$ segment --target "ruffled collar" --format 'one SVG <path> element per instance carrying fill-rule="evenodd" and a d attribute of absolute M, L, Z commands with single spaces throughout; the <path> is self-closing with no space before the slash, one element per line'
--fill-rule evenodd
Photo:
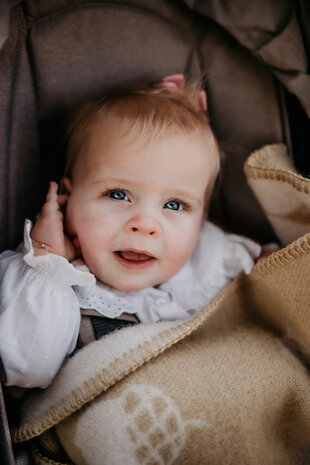
<path fill-rule="evenodd" d="M 74 289 L 81 308 L 95 310 L 104 316 L 115 319 L 124 313 L 136 314 L 142 323 L 153 323 L 164 320 L 186 319 L 199 311 L 228 283 L 241 272 L 249 273 L 254 263 L 254 259 L 259 256 L 261 247 L 251 240 L 244 237 L 226 233 L 210 222 L 205 222 L 201 230 L 199 241 L 191 258 L 179 272 L 169 280 L 156 288 L 152 287 L 136 292 L 126 292 L 111 287 L 97 280 L 94 285 L 76 285 Z M 79 259 L 71 263 L 77 270 L 93 276 L 83 260 Z"/>

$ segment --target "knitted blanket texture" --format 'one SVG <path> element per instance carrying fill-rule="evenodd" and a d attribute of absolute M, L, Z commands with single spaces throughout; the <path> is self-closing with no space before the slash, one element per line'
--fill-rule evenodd
<path fill-rule="evenodd" d="M 291 243 L 254 266 L 249 275 L 239 275 L 197 315 L 188 321 L 177 321 L 131 327 L 110 334 L 82 349 L 66 363 L 48 389 L 32 396 L 25 407 L 21 426 L 15 432 L 14 441 L 19 442 L 32 441 L 36 464 L 71 463 L 82 465 L 205 465 L 233 464 L 244 465 L 295 465 L 310 463 L 310 379 L 309 374 L 310 332 L 309 304 L 310 300 L 310 233 L 293 237 L 294 226 L 284 227 L 285 222 L 296 221 L 297 215 L 290 216 L 279 208 L 275 228 L 281 240 L 281 230 L 289 231 Z M 270 204 L 267 193 L 275 200 L 275 193 L 285 188 L 296 212 L 298 201 L 303 212 L 310 200 L 305 187 L 310 181 L 303 179 L 302 196 L 299 175 L 281 168 L 264 167 L 258 153 L 244 168 L 256 194 L 263 188 L 266 210 Z M 279 146 L 270 146 L 269 151 L 279 150 Z M 280 207 L 282 195 L 276 201 Z M 285 208 L 289 202 L 282 198 Z M 275 169 L 283 174 L 275 176 Z"/>

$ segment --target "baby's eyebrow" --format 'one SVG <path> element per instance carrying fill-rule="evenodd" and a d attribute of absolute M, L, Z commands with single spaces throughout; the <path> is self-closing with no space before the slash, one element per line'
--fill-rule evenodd
<path fill-rule="evenodd" d="M 98 180 L 93 181 L 91 184 L 95 185 L 96 184 L 112 184 L 119 185 L 123 184 L 126 185 L 130 185 L 134 186 L 139 184 L 138 183 L 134 181 L 128 180 L 130 179 L 120 178 L 114 178 L 109 177 L 105 178 L 102 178 Z"/>
<path fill-rule="evenodd" d="M 188 200 L 194 203 L 201 204 L 203 203 L 203 199 L 197 197 L 188 192 L 180 190 L 181 191 L 173 191 L 173 195 L 169 197 L 171 197 L 182 198 L 180 199 Z"/>

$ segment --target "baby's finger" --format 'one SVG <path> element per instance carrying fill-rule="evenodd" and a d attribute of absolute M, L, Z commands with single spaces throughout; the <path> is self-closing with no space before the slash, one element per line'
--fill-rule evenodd
<path fill-rule="evenodd" d="M 46 197 L 46 201 L 42 208 L 42 213 L 45 213 L 44 214 L 53 212 L 58 211 L 60 207 L 58 201 L 58 197 L 57 193 L 58 187 L 57 183 L 51 181 L 50 186 Z"/>
<path fill-rule="evenodd" d="M 46 201 L 53 200 L 57 199 L 57 195 L 58 187 L 57 183 L 52 181 L 50 183 L 46 198 Z"/>

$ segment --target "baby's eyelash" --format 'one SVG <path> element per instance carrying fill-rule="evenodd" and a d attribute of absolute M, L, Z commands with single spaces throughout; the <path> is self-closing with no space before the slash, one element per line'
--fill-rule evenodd
<path fill-rule="evenodd" d="M 175 201 L 181 204 L 183 208 L 184 211 L 188 211 L 188 212 L 192 210 L 192 206 L 188 203 L 185 201 L 178 198 L 174 198 L 170 200 L 171 201 Z M 169 201 L 167 202 L 166 203 L 170 202 Z"/>
<path fill-rule="evenodd" d="M 185 211 L 189 212 L 192 211 L 192 205 L 189 203 L 185 201 L 178 198 L 172 198 L 165 203 L 166 204 L 173 201 L 177 202 L 182 205 L 182 210 Z M 105 197 L 109 196 L 112 192 L 119 191 L 123 192 L 127 195 L 125 196 L 129 196 L 128 192 L 123 188 L 118 186 L 118 187 L 109 188 L 105 190 L 101 193 L 101 197 Z"/>
<path fill-rule="evenodd" d="M 103 191 L 101 194 L 102 197 L 108 196 L 109 194 L 115 191 L 121 191 L 126 193 L 127 195 L 127 191 L 124 188 L 120 187 L 112 187 L 114 188 L 109 188 Z"/>

